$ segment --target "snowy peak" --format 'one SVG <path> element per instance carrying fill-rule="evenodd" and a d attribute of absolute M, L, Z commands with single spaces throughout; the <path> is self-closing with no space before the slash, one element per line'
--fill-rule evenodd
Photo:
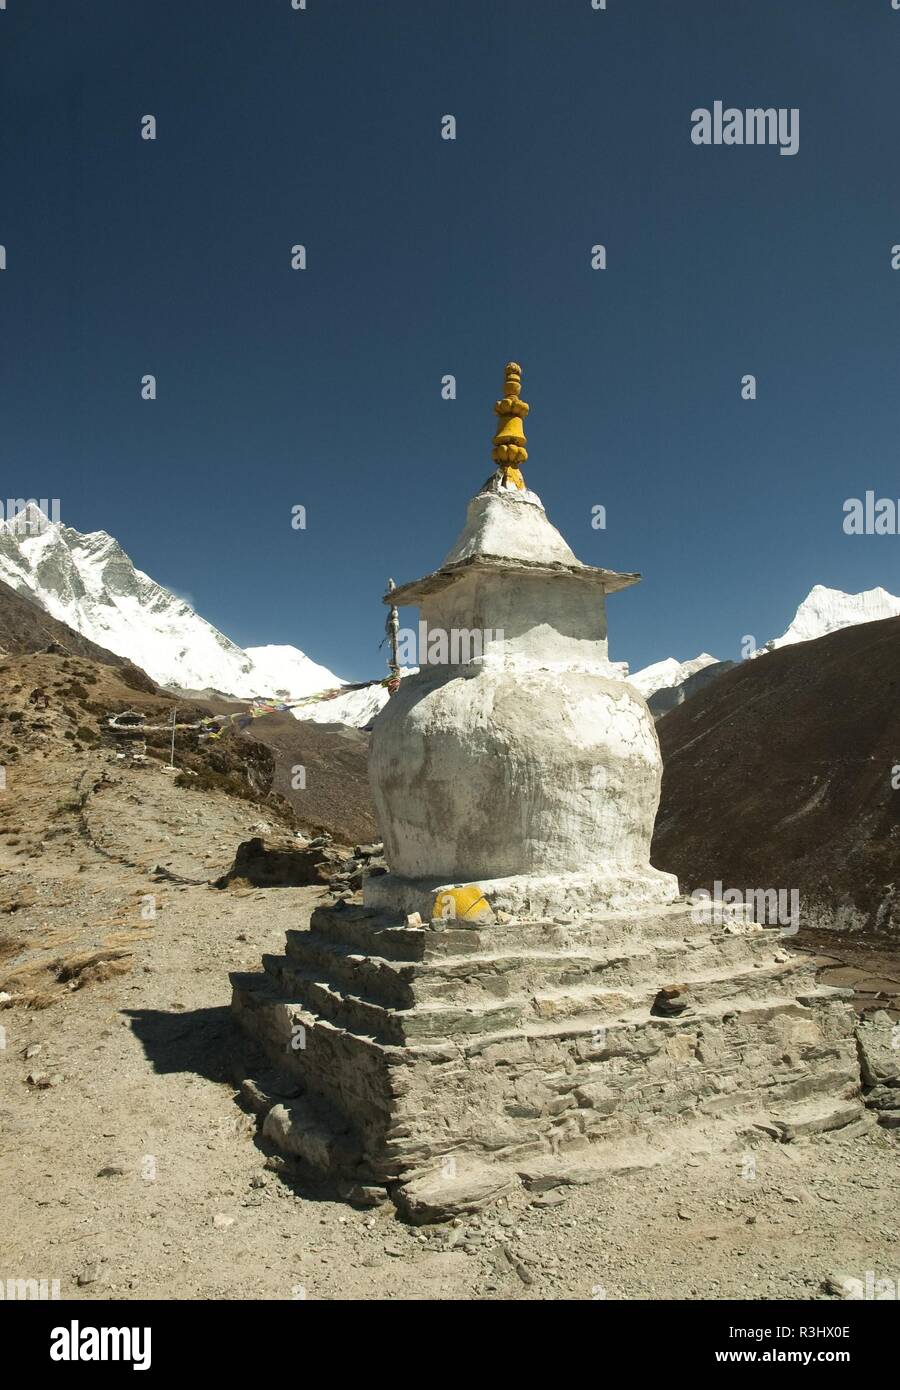
<path fill-rule="evenodd" d="M 388 690 L 383 684 L 375 683 L 356 690 L 350 690 L 326 700 L 307 706 L 301 706 L 292 712 L 299 720 L 322 723 L 342 723 L 361 728 L 366 727 L 385 705 L 390 697 Z M 401 679 L 418 672 L 419 667 L 405 667 L 400 670 Z"/>
<path fill-rule="evenodd" d="M 259 647 L 248 647 L 244 653 L 251 661 L 254 678 L 259 682 L 261 692 L 297 699 L 342 685 L 342 681 L 329 670 L 313 661 L 297 648 L 287 645 L 268 645 Z"/>
<path fill-rule="evenodd" d="M 781 637 L 774 639 L 754 655 L 796 643 L 815 639 L 846 627 L 900 615 L 900 599 L 879 586 L 853 595 L 817 584 L 798 607 L 792 623 Z"/>
<path fill-rule="evenodd" d="M 29 499 L 0 525 L 0 529 L 17 538 L 22 539 L 28 536 L 41 534 L 52 524 L 48 516 L 37 503 Z"/>
<path fill-rule="evenodd" d="M 694 674 L 708 666 L 718 664 L 718 658 L 704 652 L 692 660 L 681 662 L 674 658 L 665 659 L 648 666 L 628 677 L 628 682 L 633 686 L 647 699 L 658 690 L 674 688 L 680 686 Z"/>
<path fill-rule="evenodd" d="M 236 697 L 298 700 L 343 686 L 344 681 L 291 645 L 269 645 L 242 649 L 195 612 L 190 604 L 136 568 L 117 540 L 103 530 L 82 533 L 52 518 L 32 500 L 0 522 L 0 580 L 92 642 L 143 667 L 159 684 L 191 690 L 213 690 Z M 755 653 L 756 657 L 781 646 L 809 641 L 848 626 L 900 615 L 900 599 L 880 587 L 854 595 L 817 584 L 799 606 L 788 630 Z M 670 657 L 643 668 L 627 679 L 649 702 L 655 714 L 662 714 L 732 665 L 704 652 L 685 662 Z M 299 719 L 366 725 L 389 698 L 383 685 L 373 685 L 295 710 Z"/>
<path fill-rule="evenodd" d="M 782 636 L 771 640 L 752 654 L 754 658 L 783 646 L 815 639 L 846 627 L 900 615 L 900 598 L 879 587 L 856 594 L 850 594 L 816 584 L 797 609 L 793 621 Z M 690 661 L 680 662 L 674 658 L 665 659 L 648 666 L 627 678 L 648 700 L 659 691 L 679 688 L 700 671 L 715 664 L 721 664 L 724 670 L 733 663 L 720 663 L 706 652 Z"/>
<path fill-rule="evenodd" d="M 238 697 L 269 696 L 277 692 L 294 699 L 344 684 L 341 679 L 291 646 L 267 647 L 244 651 L 194 611 L 189 604 L 136 568 L 117 540 L 104 531 L 84 533 L 50 519 L 31 501 L 0 526 L 0 579 L 88 639 L 144 668 L 159 684 L 190 689 L 212 689 Z"/>

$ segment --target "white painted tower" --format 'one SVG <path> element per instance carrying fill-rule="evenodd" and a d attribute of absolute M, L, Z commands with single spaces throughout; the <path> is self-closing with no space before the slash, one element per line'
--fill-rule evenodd
<path fill-rule="evenodd" d="M 436 662 L 422 652 L 420 672 L 408 677 L 374 722 L 370 757 L 370 781 L 390 874 L 368 882 L 365 901 L 373 906 L 419 910 L 428 920 L 438 890 L 477 883 L 494 909 L 551 915 L 577 907 L 670 902 L 678 895 L 676 878 L 651 868 L 648 855 L 660 790 L 661 762 L 655 727 L 646 703 L 608 660 L 605 595 L 636 583 L 641 576 L 584 565 L 549 520 L 538 495 L 526 489 L 519 469 L 504 463 L 495 439 L 496 473 L 470 503 L 464 530 L 438 571 L 392 591 L 385 601 L 419 606 L 428 634 L 446 634 Z M 503 421 L 513 404 L 520 408 L 518 366 L 508 364 L 505 397 L 495 408 Z M 518 460 L 525 456 L 522 432 Z"/>

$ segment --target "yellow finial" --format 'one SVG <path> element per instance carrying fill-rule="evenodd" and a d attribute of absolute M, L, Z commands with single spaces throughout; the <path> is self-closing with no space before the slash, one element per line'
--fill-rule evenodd
<path fill-rule="evenodd" d="M 516 362 L 509 362 L 505 368 L 504 397 L 495 403 L 494 411 L 500 418 L 500 425 L 493 439 L 493 461 L 503 470 L 503 483 L 525 490 L 525 483 L 519 465 L 527 461 L 526 438 L 522 422 L 529 412 L 529 405 L 520 399 L 522 369 Z"/>

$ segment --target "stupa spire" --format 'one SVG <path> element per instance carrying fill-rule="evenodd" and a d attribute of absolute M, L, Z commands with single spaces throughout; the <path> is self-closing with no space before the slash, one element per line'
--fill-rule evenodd
<path fill-rule="evenodd" d="M 503 472 L 503 484 L 525 490 L 525 482 L 519 467 L 528 458 L 523 422 L 529 411 L 529 405 L 520 398 L 522 369 L 516 362 L 509 362 L 505 367 L 504 397 L 495 403 L 494 409 L 501 422 L 493 439 L 493 460 Z"/>

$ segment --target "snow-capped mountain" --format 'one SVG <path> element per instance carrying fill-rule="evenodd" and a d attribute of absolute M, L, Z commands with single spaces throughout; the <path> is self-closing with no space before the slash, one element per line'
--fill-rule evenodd
<path fill-rule="evenodd" d="M 390 697 L 385 685 L 374 684 L 361 689 L 353 690 L 313 705 L 301 706 L 292 712 L 300 720 L 323 723 L 338 722 L 364 728 L 384 706 Z M 419 667 L 401 668 L 402 678 L 414 673 Z"/>
<path fill-rule="evenodd" d="M 900 598 L 879 587 L 856 594 L 849 594 L 817 584 L 798 607 L 792 623 L 781 637 L 773 639 L 752 655 L 758 656 L 777 648 L 817 638 L 846 627 L 900 615 Z"/>
<path fill-rule="evenodd" d="M 695 673 L 718 662 L 719 659 L 704 652 L 692 660 L 680 662 L 673 658 L 668 658 L 652 664 L 631 675 L 627 679 L 646 699 L 659 690 L 672 688 L 680 686 Z"/>
<path fill-rule="evenodd" d="M 94 643 L 136 663 L 162 685 L 194 690 L 213 689 L 242 699 L 255 696 L 300 699 L 347 683 L 291 645 L 271 645 L 242 649 L 204 619 L 185 601 L 138 570 L 115 539 L 103 531 L 84 533 L 50 519 L 31 502 L 10 521 L 0 521 L 0 580 Z M 800 605 L 787 631 L 752 654 L 757 657 L 782 646 L 814 639 L 852 625 L 900 615 L 900 599 L 880 587 L 854 595 L 817 585 Z M 690 661 L 669 658 L 653 663 L 627 678 L 660 715 L 732 665 L 703 652 Z M 389 699 L 385 688 L 377 684 L 294 710 L 298 719 L 365 726 Z"/>
<path fill-rule="evenodd" d="M 293 712 L 297 720 L 322 723 L 342 723 L 361 728 L 368 724 L 387 702 L 389 694 L 385 686 L 374 684 L 363 689 L 351 691 L 328 700 L 296 708 Z"/>
<path fill-rule="evenodd" d="M 846 627 L 900 615 L 900 598 L 879 587 L 854 595 L 817 584 L 799 606 L 791 624 L 782 636 L 771 640 L 751 654 L 752 658 L 760 657 L 775 649 L 800 642 L 810 641 Z M 670 658 L 654 663 L 628 677 L 629 682 L 641 692 L 656 715 L 664 713 L 733 665 L 731 661 L 719 662 L 706 652 L 691 660 L 683 662 Z M 695 679 L 699 673 L 715 665 L 721 666 L 719 671 L 709 671 L 707 677 Z"/>
<path fill-rule="evenodd" d="M 253 679 L 256 683 L 256 690 L 271 695 L 284 695 L 288 698 L 298 698 L 345 684 L 342 680 L 325 667 L 313 661 L 300 650 L 290 645 L 268 645 L 257 647 L 248 647 L 243 650 L 252 663 Z"/>
<path fill-rule="evenodd" d="M 50 521 L 36 505 L 30 504 L 9 521 L 0 522 L 0 579 L 85 637 L 139 665 L 160 684 L 190 689 L 213 689 L 238 697 L 269 696 L 282 692 L 294 699 L 345 683 L 292 646 L 270 646 L 243 650 L 197 614 L 190 605 L 137 569 L 117 541 L 103 530 L 84 534 L 61 523 Z"/>

